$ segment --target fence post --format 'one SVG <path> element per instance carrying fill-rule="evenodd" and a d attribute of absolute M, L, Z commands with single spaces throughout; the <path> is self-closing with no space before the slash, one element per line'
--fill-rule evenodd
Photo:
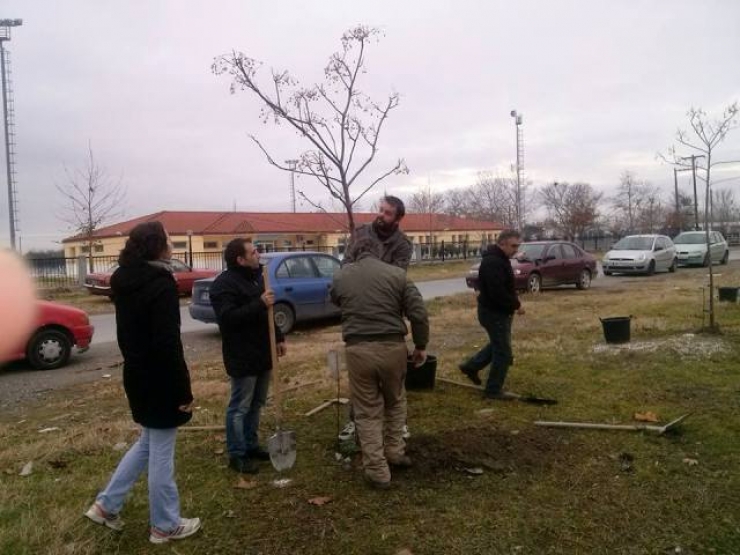
<path fill-rule="evenodd" d="M 467 260 L 468 248 L 467 239 L 463 241 L 463 256 L 464 260 Z"/>
<path fill-rule="evenodd" d="M 443 240 L 441 240 L 441 254 L 442 262 L 446 261 L 445 260 L 445 241 Z"/>
<path fill-rule="evenodd" d="M 84 286 L 86 275 L 87 277 L 87 261 L 86 256 L 80 255 L 77 259 L 77 265 L 78 283 L 80 286 Z"/>

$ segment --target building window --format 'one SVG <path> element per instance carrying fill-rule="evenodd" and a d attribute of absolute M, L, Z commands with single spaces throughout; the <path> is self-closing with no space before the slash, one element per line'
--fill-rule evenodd
<path fill-rule="evenodd" d="M 90 249 L 88 245 L 85 245 L 80 247 L 80 252 L 86 254 L 90 252 Z"/>
<path fill-rule="evenodd" d="M 218 249 L 218 242 L 216 241 L 205 241 L 204 244 L 204 249 Z"/>
<path fill-rule="evenodd" d="M 95 245 L 94 246 L 94 252 L 98 253 L 102 253 L 104 250 L 104 246 L 102 245 L 97 244 Z"/>
<path fill-rule="evenodd" d="M 71 247 L 70 250 L 70 255 L 71 257 L 75 257 L 76 255 L 76 247 Z"/>
<path fill-rule="evenodd" d="M 187 241 L 173 241 L 172 245 L 173 249 L 186 249 L 187 247 Z"/>
<path fill-rule="evenodd" d="M 314 245 L 314 241 L 313 240 L 309 240 L 305 242 L 307 246 L 308 245 Z"/>

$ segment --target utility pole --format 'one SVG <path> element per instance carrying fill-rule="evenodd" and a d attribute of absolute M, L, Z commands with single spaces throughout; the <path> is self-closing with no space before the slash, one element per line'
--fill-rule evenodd
<path fill-rule="evenodd" d="M 296 206 L 295 183 L 295 171 L 298 161 L 297 159 L 289 159 L 284 162 L 290 167 L 291 175 L 291 191 L 290 196 L 291 200 L 292 212 L 296 214 Z"/>
<path fill-rule="evenodd" d="M 698 203 L 698 197 L 696 181 L 696 158 L 705 158 L 705 155 L 691 155 L 680 159 L 684 160 L 691 159 L 691 167 L 693 184 L 694 202 L 694 210 L 695 230 L 699 230 Z"/>
<path fill-rule="evenodd" d="M 523 133 L 521 127 L 523 119 L 521 114 L 518 114 L 516 110 L 513 110 L 509 113 L 515 122 L 516 140 L 516 216 L 517 226 L 520 231 L 522 230 L 522 219 L 521 184 L 521 174 L 523 163 Z"/>
<path fill-rule="evenodd" d="M 11 37 L 11 27 L 22 26 L 22 19 L 1 19 L 0 24 L 0 73 L 2 77 L 2 95 L 4 118 L 4 128 L 8 193 L 8 203 L 11 249 L 16 250 L 17 214 L 17 202 L 16 197 L 14 160 L 15 154 L 14 129 L 14 112 L 12 98 L 12 90 L 9 67 L 9 59 L 6 63 L 6 58 L 8 54 L 4 48 L 4 42 L 9 41 Z"/>

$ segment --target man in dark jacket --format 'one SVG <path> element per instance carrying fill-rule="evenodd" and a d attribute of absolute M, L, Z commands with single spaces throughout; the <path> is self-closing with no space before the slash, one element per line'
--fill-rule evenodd
<path fill-rule="evenodd" d="M 361 446 L 365 476 L 371 486 L 381 489 L 389 488 L 391 478 L 389 465 L 410 466 L 411 462 L 405 451 L 403 428 L 406 421 L 406 395 L 404 385 L 408 352 L 405 341 L 407 330 L 404 315 L 410 320 L 414 345 L 412 360 L 419 366 L 426 360 L 426 347 L 429 337 L 428 317 L 422 296 L 403 270 L 380 261 L 380 244 L 371 237 L 355 241 L 353 248 L 353 262 L 345 266 L 335 274 L 331 293 L 332 301 L 341 308 L 343 338 L 346 344 L 346 357 L 357 432 Z"/>
<path fill-rule="evenodd" d="M 273 365 L 268 328 L 275 322 L 268 322 L 268 307 L 274 305 L 274 294 L 272 290 L 266 290 L 263 281 L 258 251 L 250 240 L 237 238 L 229 242 L 224 253 L 227 269 L 216 278 L 210 289 L 209 294 L 222 337 L 222 350 L 225 368 L 231 382 L 231 396 L 226 412 L 226 432 L 229 467 L 241 473 L 258 473 L 257 460 L 269 460 L 269 453 L 259 446 L 258 435 L 261 408 L 266 404 L 271 369 Z M 279 328 L 275 326 L 278 356 L 282 356 L 286 350 L 284 338 Z"/>
<path fill-rule="evenodd" d="M 413 250 L 411 242 L 398 226 L 405 215 L 405 207 L 402 200 L 394 196 L 387 195 L 380 200 L 379 213 L 375 221 L 370 224 L 363 225 L 356 228 L 352 241 L 348 247 L 342 263 L 347 263 L 355 261 L 355 256 L 351 247 L 354 242 L 369 237 L 376 239 L 381 243 L 380 261 L 397 266 L 406 270 L 410 262 Z"/>
<path fill-rule="evenodd" d="M 458 367 L 476 386 L 482 383 L 477 373 L 490 363 L 490 371 L 484 393 L 484 398 L 500 400 L 517 400 L 518 395 L 502 390 L 512 358 L 511 331 L 513 313 L 524 315 L 525 311 L 521 305 L 516 291 L 513 271 L 509 260 L 518 250 L 520 243 L 520 233 L 514 230 L 505 230 L 498 236 L 496 245 L 490 245 L 484 254 L 479 270 L 478 320 L 489 336 L 489 344 Z"/>

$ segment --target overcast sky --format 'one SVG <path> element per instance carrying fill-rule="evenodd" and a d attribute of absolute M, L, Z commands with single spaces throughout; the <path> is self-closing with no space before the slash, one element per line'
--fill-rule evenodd
<path fill-rule="evenodd" d="M 479 170 L 508 171 L 516 156 L 512 108 L 523 114 L 526 176 L 537 186 L 553 181 L 585 181 L 609 193 L 625 169 L 664 188 L 672 187 L 672 170 L 656 160 L 656 153 L 670 146 L 691 105 L 717 115 L 740 96 L 740 75 L 737 70 L 740 49 L 740 3 L 736 0 L 547 0 L 406 0 L 237 1 L 145 0 L 110 1 L 82 0 L 2 0 L 0 18 L 23 18 L 6 47 L 11 51 L 15 97 L 20 231 L 23 249 L 52 247 L 70 231 L 58 217 L 63 199 L 54 186 L 65 181 L 64 169 L 84 166 L 89 141 L 101 166 L 126 186 L 125 219 L 161 210 L 289 211 L 289 176 L 268 165 L 247 134 L 258 134 L 279 160 L 297 157 L 302 145 L 286 127 L 264 126 L 259 117 L 259 104 L 246 93 L 229 94 L 229 79 L 211 74 L 213 57 L 237 49 L 264 62 L 263 70 L 286 67 L 305 85 L 320 79 L 329 55 L 339 49 L 342 32 L 359 23 L 382 28 L 386 36 L 370 50 L 362 89 L 379 99 L 393 90 L 401 93 L 401 104 L 387 123 L 375 172 L 380 172 L 397 158 L 405 158 L 411 172 L 386 181 L 386 190 L 403 197 L 429 182 L 436 191 L 472 185 Z M 0 205 L 0 246 L 10 243 L 3 148 Z M 740 133 L 737 129 L 718 152 L 723 158 L 740 160 Z M 319 187 L 300 186 L 322 197 Z M 725 170 L 740 176 L 740 165 Z M 740 188 L 740 179 L 723 184 Z"/>

